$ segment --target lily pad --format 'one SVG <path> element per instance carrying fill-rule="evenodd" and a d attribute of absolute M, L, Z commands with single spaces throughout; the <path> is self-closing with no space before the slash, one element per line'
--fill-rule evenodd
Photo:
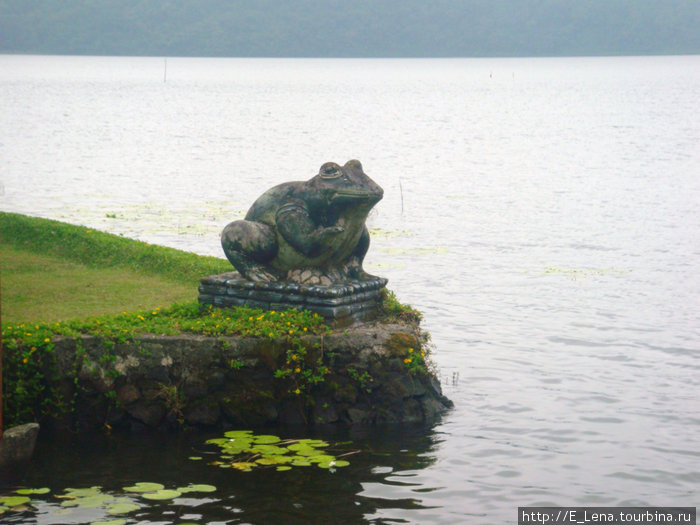
<path fill-rule="evenodd" d="M 283 466 L 279 466 L 275 469 L 278 471 L 282 471 L 291 470 L 292 468 L 291 466 L 281 465 Z"/>
<path fill-rule="evenodd" d="M 50 488 L 39 488 L 37 489 L 27 488 L 25 489 L 19 489 L 15 491 L 17 494 L 24 495 L 30 495 L 35 494 L 37 495 L 46 494 L 50 492 Z"/>
<path fill-rule="evenodd" d="M 123 487 L 124 490 L 128 492 L 140 492 L 138 493 L 153 492 L 161 490 L 165 488 L 163 484 L 148 482 L 136 482 L 133 486 Z"/>
<path fill-rule="evenodd" d="M 335 461 L 335 457 L 334 456 L 322 454 L 323 455 L 318 455 L 312 456 L 308 458 L 308 461 L 314 463 L 326 463 L 330 462 Z"/>
<path fill-rule="evenodd" d="M 201 492 L 206 493 L 213 492 L 217 490 L 215 486 L 206 484 L 191 484 L 186 487 L 178 487 L 176 490 L 182 493 L 197 492 Z"/>
<path fill-rule="evenodd" d="M 231 463 L 231 466 L 236 469 L 244 471 L 248 471 L 255 467 L 256 465 L 255 463 L 247 462 L 233 462 L 235 463 Z"/>
<path fill-rule="evenodd" d="M 223 446 L 231 440 L 224 438 L 214 438 L 206 441 L 204 442 L 207 444 L 214 444 L 219 446 Z"/>
<path fill-rule="evenodd" d="M 256 463 L 260 465 L 276 465 L 284 462 L 284 460 L 280 461 L 277 459 L 273 457 L 263 457 L 256 460 Z"/>
<path fill-rule="evenodd" d="M 82 508 L 96 508 L 101 507 L 106 504 L 113 501 L 114 497 L 109 495 L 100 493 L 63 501 L 61 505 L 65 507 L 71 507 L 76 506 Z"/>
<path fill-rule="evenodd" d="M 250 449 L 254 452 L 266 456 L 276 456 L 286 454 L 289 449 L 273 445 L 258 445 Z"/>
<path fill-rule="evenodd" d="M 162 489 L 157 491 L 153 492 L 142 493 L 141 496 L 146 499 L 153 500 L 164 500 L 173 499 L 179 497 L 182 493 L 177 490 Z"/>
<path fill-rule="evenodd" d="M 112 515 L 125 514 L 137 510 L 141 508 L 140 506 L 132 503 L 127 503 L 124 502 L 120 503 L 115 503 L 111 505 L 107 508 L 107 512 Z"/>
<path fill-rule="evenodd" d="M 121 520 L 113 520 L 101 521 L 91 522 L 90 525 L 126 525 L 127 521 L 123 520 L 119 519 Z"/>
<path fill-rule="evenodd" d="M 18 506 L 23 505 L 30 502 L 30 498 L 25 496 L 10 496 L 6 497 L 0 497 L 0 505 L 12 508 Z"/>
<path fill-rule="evenodd" d="M 272 435 L 261 435 L 257 436 L 254 436 L 253 441 L 257 444 L 269 444 L 276 443 L 280 442 L 280 438 L 276 436 Z"/>
<path fill-rule="evenodd" d="M 303 439 L 298 441 L 298 445 L 299 444 L 303 446 L 308 446 L 316 448 L 325 447 L 329 446 L 329 443 L 326 442 L 322 440 L 314 439 Z"/>
<path fill-rule="evenodd" d="M 65 488 L 65 495 L 56 497 L 73 498 L 79 498 L 91 496 L 101 494 L 101 486 L 93 486 L 88 488 Z"/>
<path fill-rule="evenodd" d="M 300 456 L 315 456 L 319 454 L 317 450 L 313 448 L 302 448 L 295 450 L 296 454 Z"/>
<path fill-rule="evenodd" d="M 333 460 L 334 461 L 326 461 L 318 463 L 318 467 L 326 469 L 338 467 L 343 467 L 349 465 L 349 462 L 341 460 L 337 461 Z"/>

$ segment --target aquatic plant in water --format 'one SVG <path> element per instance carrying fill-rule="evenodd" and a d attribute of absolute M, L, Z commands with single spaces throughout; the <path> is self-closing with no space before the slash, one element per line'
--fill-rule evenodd
<path fill-rule="evenodd" d="M 323 440 L 313 439 L 295 439 L 285 440 L 273 435 L 255 435 L 252 431 L 246 430 L 227 431 L 222 438 L 209 439 L 206 443 L 218 446 L 220 450 L 220 458 L 209 464 L 223 468 L 231 468 L 241 471 L 247 472 L 260 467 L 274 467 L 278 471 L 290 470 L 294 467 L 315 466 L 333 471 L 337 467 L 344 467 L 349 465 L 348 460 L 340 459 L 355 452 L 349 452 L 337 457 L 324 450 L 331 445 Z"/>
<path fill-rule="evenodd" d="M 121 516 L 144 508 L 149 505 L 148 500 L 155 501 L 172 500 L 186 493 L 210 493 L 216 491 L 216 486 L 205 484 L 191 484 L 173 489 L 167 489 L 161 483 L 145 482 L 138 482 L 132 485 L 121 488 L 125 494 L 104 492 L 101 486 L 78 488 L 65 488 L 62 494 L 55 494 L 53 498 L 60 500 L 60 504 L 47 498 L 51 497 L 38 498 L 50 494 L 50 488 L 24 488 L 15 490 L 14 495 L 0 496 L 0 515 L 7 513 L 23 513 L 30 514 L 34 513 L 34 505 L 42 502 L 42 514 L 55 517 L 60 516 L 70 515 L 85 509 L 100 510 L 110 516 Z M 114 525 L 125 524 L 127 520 L 117 519 L 111 519 L 103 521 L 90 521 L 91 525 L 98 525 L 107 524 Z M 183 500 L 179 505 L 187 505 Z M 81 516 L 72 516 L 77 520 Z"/>

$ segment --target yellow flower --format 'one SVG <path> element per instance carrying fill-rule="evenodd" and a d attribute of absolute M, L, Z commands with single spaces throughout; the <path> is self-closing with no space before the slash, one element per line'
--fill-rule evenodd
<path fill-rule="evenodd" d="M 92 231 L 93 230 L 89 229 L 85 232 L 88 233 L 92 233 Z"/>
<path fill-rule="evenodd" d="M 295 373 L 300 373 L 301 371 L 300 367 L 298 367 L 294 369 Z"/>
<path fill-rule="evenodd" d="M 308 330 L 307 327 L 304 327 L 303 330 L 305 332 Z"/>
<path fill-rule="evenodd" d="M 405 360 L 404 358 L 404 363 L 406 363 L 407 364 L 412 362 L 412 358 L 406 358 Z"/>
<path fill-rule="evenodd" d="M 253 317 L 251 317 L 253 316 L 249 317 L 248 321 L 249 319 L 249 321 L 253 321 Z"/>
<path fill-rule="evenodd" d="M 294 332 L 295 331 L 290 329 L 288 332 L 290 335 L 294 333 Z"/>
<path fill-rule="evenodd" d="M 294 354 L 291 357 L 292 360 L 297 360 L 298 358 L 298 356 Z"/>
<path fill-rule="evenodd" d="M 298 395 L 301 393 L 301 392 L 299 388 L 298 388 L 293 392 Z"/>
<path fill-rule="evenodd" d="M 23 363 L 27 363 L 28 362 L 28 358 L 24 357 L 26 358 L 23 358 Z"/>
<path fill-rule="evenodd" d="M 259 321 L 262 320 L 264 318 L 264 314 L 260 315 L 260 316 L 255 319 Z"/>
<path fill-rule="evenodd" d="M 272 338 L 274 335 L 271 331 L 268 335 L 268 336 Z"/>
<path fill-rule="evenodd" d="M 48 343 L 50 342 L 50 338 L 46 338 L 45 337 L 44 342 Z"/>
<path fill-rule="evenodd" d="M 408 351 L 410 353 L 411 353 L 415 350 L 413 348 L 409 348 Z"/>

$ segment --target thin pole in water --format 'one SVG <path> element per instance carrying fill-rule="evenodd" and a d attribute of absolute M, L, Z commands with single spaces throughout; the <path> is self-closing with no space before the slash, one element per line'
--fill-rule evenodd
<path fill-rule="evenodd" d="M 400 191 L 401 205 L 401 213 L 403 216 L 404 210 L 404 202 L 402 184 L 400 177 L 399 180 Z"/>
<path fill-rule="evenodd" d="M 167 75 L 167 57 L 164 57 L 164 73 L 163 82 L 166 83 Z"/>

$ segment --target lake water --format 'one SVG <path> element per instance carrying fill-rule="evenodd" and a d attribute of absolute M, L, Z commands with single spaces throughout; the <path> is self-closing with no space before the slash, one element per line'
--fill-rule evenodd
<path fill-rule="evenodd" d="M 202 444 L 202 436 L 149 436 L 42 444 L 24 483 L 53 488 L 99 485 L 113 493 L 137 481 L 157 481 L 171 487 L 192 482 L 216 484 L 218 490 L 204 498 L 150 506 L 130 515 L 128 523 L 348 523 L 473 524 L 515 523 L 518 505 L 699 505 L 700 485 L 700 56 L 678 57 L 399 60 L 187 59 L 0 56 L 0 209 L 63 220 L 203 254 L 222 256 L 217 233 L 231 220 L 242 217 L 257 195 L 278 182 L 310 179 L 324 162 L 360 158 L 367 173 L 385 189 L 385 197 L 368 219 L 374 235 L 366 263 L 369 271 L 387 277 L 398 297 L 423 311 L 445 393 L 456 406 L 433 428 L 387 428 L 340 436 L 361 450 L 346 469 L 248 473 L 225 471 L 186 459 Z M 58 517 L 48 498 L 30 518 L 38 523 L 81 523 L 104 518 L 104 511 Z"/>

